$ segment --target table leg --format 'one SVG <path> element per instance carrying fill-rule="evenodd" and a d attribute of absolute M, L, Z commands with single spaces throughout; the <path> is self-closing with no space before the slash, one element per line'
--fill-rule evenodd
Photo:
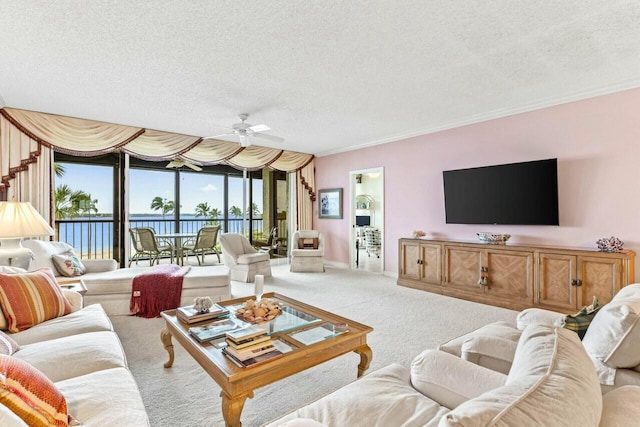
<path fill-rule="evenodd" d="M 372 349 L 367 345 L 363 345 L 353 351 L 360 355 L 360 363 L 358 366 L 358 377 L 361 377 L 369 367 L 372 359 Z"/>
<path fill-rule="evenodd" d="M 163 344 L 165 349 L 169 355 L 169 359 L 164 365 L 165 368 L 170 368 L 174 361 L 174 351 L 172 341 L 172 337 L 168 329 L 163 329 L 161 332 L 161 340 Z"/>
<path fill-rule="evenodd" d="M 226 427 L 241 427 L 242 425 L 240 418 L 246 398 L 253 398 L 255 394 L 251 391 L 234 397 L 230 396 L 223 391 L 219 394 L 222 398 L 222 412 Z"/>

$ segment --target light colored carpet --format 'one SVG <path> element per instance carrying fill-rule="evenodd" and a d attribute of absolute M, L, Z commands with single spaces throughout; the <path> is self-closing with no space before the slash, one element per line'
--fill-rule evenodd
<path fill-rule="evenodd" d="M 395 361 L 409 366 L 412 359 L 424 349 L 435 348 L 438 344 L 473 330 L 485 324 L 500 320 L 514 321 L 517 312 L 397 286 L 395 279 L 371 273 L 330 268 L 324 273 L 290 273 L 287 265 L 273 266 L 273 277 L 265 279 L 265 292 L 275 291 L 373 327 L 374 331 L 367 338 L 374 354 L 369 373 Z M 160 340 L 163 320 L 114 315 L 112 319 L 115 328 L 122 341 L 131 370 L 138 383 L 153 426 L 222 426 L 220 388 L 174 339 L 176 355 L 173 368 L 163 369 L 163 364 L 168 358 Z M 351 353 L 255 391 L 255 397 L 246 401 L 242 416 L 243 427 L 259 426 L 320 397 L 356 379 L 359 356 Z M 231 282 L 234 298 L 253 294 L 253 284 Z"/>

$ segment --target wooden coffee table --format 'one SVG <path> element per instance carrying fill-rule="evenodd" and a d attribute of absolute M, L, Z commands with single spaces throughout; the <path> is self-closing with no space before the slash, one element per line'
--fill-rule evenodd
<path fill-rule="evenodd" d="M 274 298 L 293 312 L 297 310 L 318 320 L 299 326 L 287 325 L 283 331 L 270 322 L 264 325 L 270 329 L 271 337 L 282 341 L 290 346 L 292 350 L 280 356 L 250 367 L 240 367 L 230 360 L 215 343 L 200 343 L 188 333 L 188 328 L 192 326 L 179 321 L 174 310 L 165 311 L 161 313 L 166 322 L 166 328 L 161 333 L 161 340 L 169 355 L 169 360 L 164 364 L 165 368 L 170 368 L 174 362 L 173 336 L 216 382 L 221 387 L 222 411 L 226 425 L 232 427 L 241 426 L 240 416 L 246 399 L 254 397 L 254 390 L 352 351 L 360 355 L 360 362 L 357 368 L 358 378 L 369 368 L 372 357 L 372 352 L 366 341 L 366 335 L 374 329 L 367 326 L 292 299 L 277 293 L 266 293 L 264 297 Z M 328 322 L 337 325 L 346 324 L 349 331 L 312 344 L 306 345 L 294 338 L 301 331 L 309 332 L 320 325 Z M 221 305 L 234 307 L 252 297 L 246 297 L 220 302 Z M 281 324 L 287 319 L 281 318 Z M 196 325 L 207 324 L 203 322 Z"/>

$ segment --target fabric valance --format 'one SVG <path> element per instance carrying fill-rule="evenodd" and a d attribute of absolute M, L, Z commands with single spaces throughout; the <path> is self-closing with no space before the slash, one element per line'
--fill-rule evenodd
<path fill-rule="evenodd" d="M 132 156 L 151 161 L 163 161 L 179 158 L 200 165 L 226 164 L 241 169 L 253 170 L 267 168 L 289 172 L 298 171 L 306 166 L 313 160 L 314 156 L 310 154 L 257 146 L 241 147 L 238 143 L 209 139 L 205 140 L 199 137 L 76 118 L 5 107 L 0 110 L 1 115 L 23 133 L 32 139 L 57 151 L 76 156 L 93 156 L 105 154 L 114 151 L 122 151 Z"/>

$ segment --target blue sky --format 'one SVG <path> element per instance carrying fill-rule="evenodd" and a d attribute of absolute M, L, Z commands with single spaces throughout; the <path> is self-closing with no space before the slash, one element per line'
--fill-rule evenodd
<path fill-rule="evenodd" d="M 91 166 L 65 163 L 66 174 L 61 178 L 56 177 L 55 187 L 66 184 L 73 190 L 82 190 L 91 194 L 92 198 L 98 200 L 97 205 L 99 213 L 112 213 L 113 185 L 112 168 L 101 166 Z M 150 208 L 151 201 L 157 196 L 173 200 L 174 173 L 170 171 L 147 171 L 133 168 L 130 172 L 130 214 L 155 213 Z M 222 211 L 224 206 L 224 183 L 222 175 L 184 172 L 181 175 L 181 213 L 186 214 L 194 213 L 196 205 L 206 201 L 211 207 L 215 207 Z M 235 206 L 242 207 L 242 178 L 229 178 L 229 206 Z M 262 201 L 262 181 L 257 179 L 254 183 L 254 199 Z"/>

